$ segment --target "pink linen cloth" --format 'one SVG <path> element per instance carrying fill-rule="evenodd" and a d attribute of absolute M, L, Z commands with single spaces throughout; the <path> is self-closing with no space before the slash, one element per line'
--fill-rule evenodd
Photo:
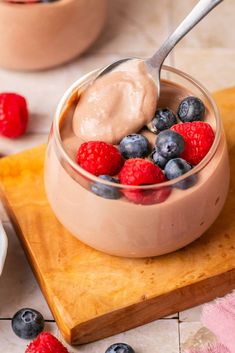
<path fill-rule="evenodd" d="M 206 327 L 217 336 L 219 343 L 214 345 L 208 346 L 201 350 L 197 350 L 193 349 L 186 352 L 189 353 L 235 353 L 235 292 L 234 292 L 222 298 L 218 299 L 212 304 L 206 304 L 203 309 L 202 316 L 202 321 L 205 327 Z"/>
<path fill-rule="evenodd" d="M 230 351 L 224 346 L 220 344 L 214 344 L 216 345 L 211 345 L 204 348 L 198 350 L 198 349 L 187 350 L 185 353 L 230 353 Z"/>

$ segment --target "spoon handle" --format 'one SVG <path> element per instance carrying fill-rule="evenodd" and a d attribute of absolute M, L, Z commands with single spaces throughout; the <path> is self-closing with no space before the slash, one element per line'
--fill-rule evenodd
<path fill-rule="evenodd" d="M 197 4 L 188 15 L 181 23 L 177 28 L 166 40 L 160 48 L 151 58 L 147 60 L 152 67 L 156 68 L 160 68 L 165 59 L 177 43 L 202 19 L 216 6 L 224 0 L 200 0 Z"/>

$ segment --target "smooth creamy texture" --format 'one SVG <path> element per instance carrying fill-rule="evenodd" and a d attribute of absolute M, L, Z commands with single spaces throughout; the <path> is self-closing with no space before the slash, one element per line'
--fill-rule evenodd
<path fill-rule="evenodd" d="M 148 74 L 145 68 L 144 63 L 138 60 L 130 60 L 113 71 L 101 77 L 89 86 L 81 96 L 74 114 L 73 123 L 73 130 L 75 135 L 86 141 L 93 140 L 99 140 L 114 144 L 119 143 L 122 138 L 128 134 L 137 132 L 145 125 L 151 121 L 156 109 L 157 100 L 157 92 L 155 83 Z"/>
<path fill-rule="evenodd" d="M 225 138 L 222 133 L 220 144 L 213 158 L 198 175 L 197 182 L 194 186 L 186 190 L 173 188 L 171 193 L 167 200 L 161 203 L 145 206 L 132 203 L 123 197 L 118 200 L 110 200 L 97 196 L 90 191 L 90 185 L 88 180 L 75 172 L 68 164 L 60 161 L 52 138 L 47 148 L 45 171 L 45 183 L 48 199 L 56 215 L 63 225 L 79 239 L 85 243 L 95 248 L 114 255 L 130 257 L 139 257 L 154 256 L 168 253 L 187 245 L 203 234 L 214 221 L 222 209 L 227 194 L 229 182 L 229 164 Z M 74 105 L 69 108 L 63 115 L 61 123 L 61 137 L 66 151 L 74 160 L 78 147 L 83 141 L 74 134 L 72 128 Z M 181 87 L 168 82 L 163 82 L 159 106 L 163 108 L 167 106 L 175 111 L 179 103 L 189 93 Z M 214 117 L 211 111 L 206 112 L 206 121 L 214 125 Z M 156 135 L 146 131 L 144 132 L 152 142 L 156 139 Z"/>

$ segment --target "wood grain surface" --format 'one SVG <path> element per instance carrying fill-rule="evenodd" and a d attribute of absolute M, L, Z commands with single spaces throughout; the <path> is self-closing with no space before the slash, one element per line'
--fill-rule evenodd
<path fill-rule="evenodd" d="M 175 253 L 155 258 L 139 259 L 118 258 L 101 253 L 81 243 L 62 227 L 55 217 L 46 199 L 43 182 L 43 169 L 45 145 L 0 160 L 0 175 L 1 195 L 16 229 L 30 263 L 59 327 L 66 340 L 71 344 L 78 344 L 90 342 L 132 328 L 163 316 L 204 302 L 226 293 L 235 287 L 235 124 L 234 120 L 235 104 L 235 88 L 231 88 L 214 94 L 221 111 L 229 147 L 231 166 L 231 186 L 226 204 L 221 214 L 214 224 L 199 240 Z"/>

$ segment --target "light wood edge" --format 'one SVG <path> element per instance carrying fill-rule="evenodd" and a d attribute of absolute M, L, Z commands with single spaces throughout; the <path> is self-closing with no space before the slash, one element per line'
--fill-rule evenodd
<path fill-rule="evenodd" d="M 30 251 L 23 237 L 22 232 L 15 216 L 8 202 L 0 188 L 0 196 L 6 208 L 8 215 L 25 251 L 29 263 L 49 306 L 65 340 L 72 345 L 77 345 L 92 342 L 137 327 L 168 315 L 173 314 L 178 311 L 184 310 L 194 306 L 199 305 L 224 295 L 235 288 L 235 268 L 229 271 L 187 286 L 179 288 L 169 293 L 150 299 L 146 299 L 141 302 L 125 307 L 119 309 L 77 325 L 71 328 L 69 324 L 65 324 L 57 310 L 55 303 L 47 298 L 52 296 L 48 296 L 49 291 L 38 269 L 38 272 L 35 271 L 33 262 L 30 258 L 28 252 Z"/>
<path fill-rule="evenodd" d="M 75 345 L 82 344 L 98 340 L 133 328 L 150 322 L 168 315 L 176 313 L 175 312 L 184 310 L 194 306 L 199 305 L 214 299 L 217 297 L 223 296 L 235 288 L 235 269 L 229 271 L 193 284 L 175 290 L 169 293 L 126 307 L 96 318 L 85 323 L 80 324 L 72 329 L 71 334 L 71 339 L 70 344 Z"/>

